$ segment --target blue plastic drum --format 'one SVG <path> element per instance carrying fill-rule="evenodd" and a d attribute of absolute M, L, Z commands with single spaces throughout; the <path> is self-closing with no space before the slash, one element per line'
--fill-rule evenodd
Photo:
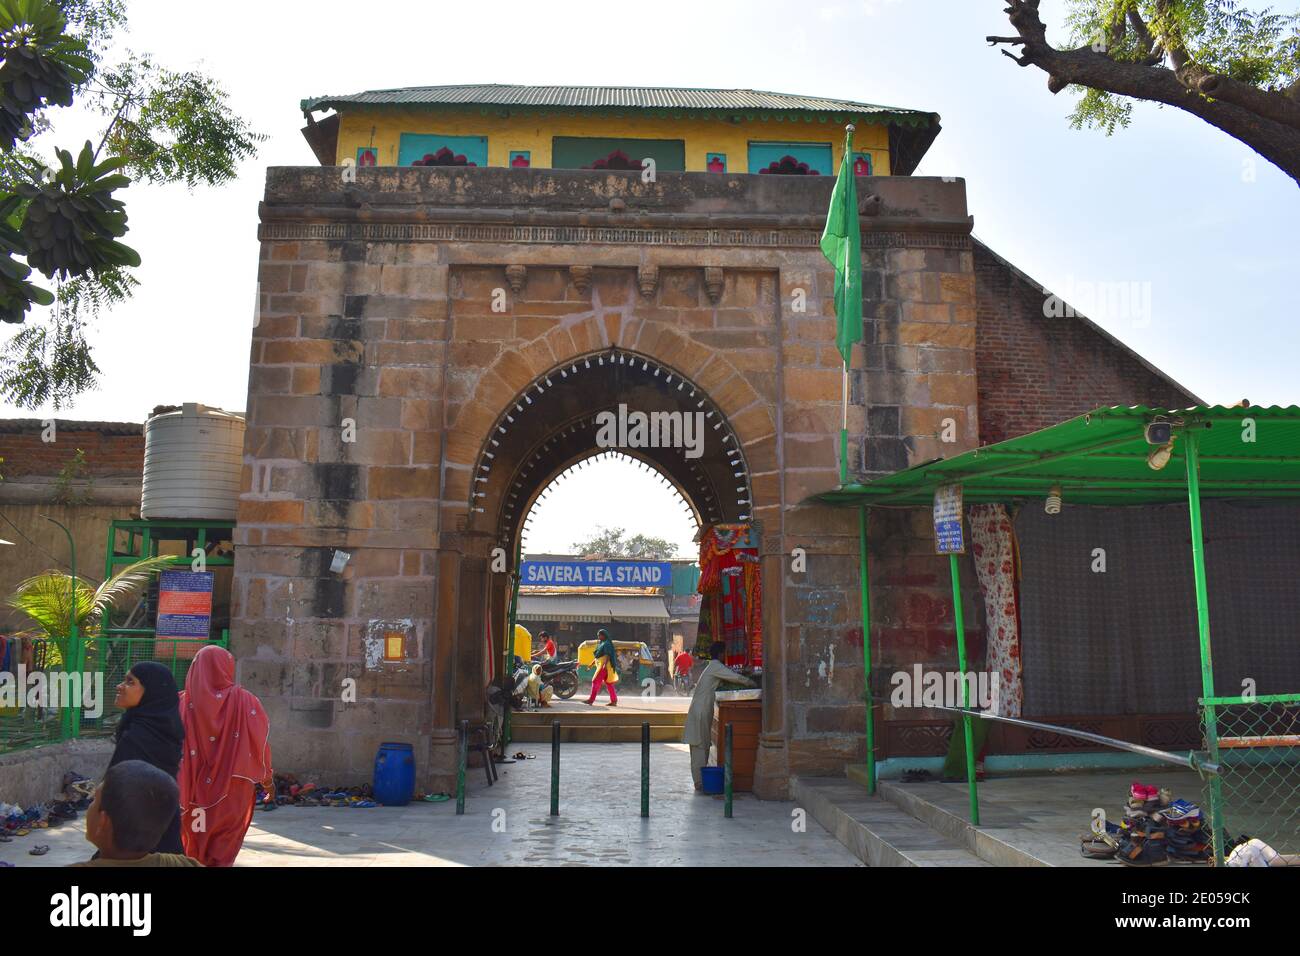
<path fill-rule="evenodd" d="M 412 745 L 404 743 L 382 743 L 376 753 L 373 781 L 373 794 L 376 801 L 387 806 L 403 806 L 409 804 L 414 795 L 415 767 Z"/>
<path fill-rule="evenodd" d="M 715 795 L 724 793 L 724 768 L 717 766 L 703 766 L 701 772 L 702 793 Z"/>

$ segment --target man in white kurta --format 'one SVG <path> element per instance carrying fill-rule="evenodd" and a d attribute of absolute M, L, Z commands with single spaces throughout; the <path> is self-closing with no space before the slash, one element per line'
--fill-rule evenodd
<path fill-rule="evenodd" d="M 684 728 L 684 742 L 690 745 L 692 779 L 696 790 L 702 789 L 701 769 L 707 765 L 711 745 L 715 696 L 719 684 L 726 682 L 752 688 L 757 685 L 720 662 L 726 647 L 719 641 L 710 647 L 711 659 L 697 680 Z"/>

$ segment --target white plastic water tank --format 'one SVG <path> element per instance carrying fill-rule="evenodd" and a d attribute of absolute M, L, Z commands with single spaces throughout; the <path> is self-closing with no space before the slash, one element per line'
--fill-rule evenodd
<path fill-rule="evenodd" d="M 147 519 L 173 519 L 190 518 L 234 520 L 239 495 L 245 422 L 241 415 L 194 403 L 186 403 L 178 410 L 156 414 L 146 421 L 141 517 Z"/>

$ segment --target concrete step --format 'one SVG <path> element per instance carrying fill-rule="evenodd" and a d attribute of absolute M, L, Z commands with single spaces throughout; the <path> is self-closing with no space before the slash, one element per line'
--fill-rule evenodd
<path fill-rule="evenodd" d="M 1013 820 L 1001 821 L 1000 809 L 981 799 L 981 826 L 977 828 L 970 823 L 968 797 L 965 787 L 910 785 L 882 782 L 877 789 L 880 795 L 891 804 L 991 865 L 1011 867 L 1053 866 L 1060 863 L 1042 858 L 1024 847 L 1014 845 L 1001 835 L 1014 835 L 1023 844 L 1028 837 L 1023 813 Z M 1080 861 L 1075 844 L 1068 853 L 1070 866 Z"/>
<path fill-rule="evenodd" d="M 595 743 L 600 742 L 641 742 L 641 723 L 629 724 L 561 722 L 561 742 Z M 549 743 L 552 738 L 551 724 L 549 720 L 544 723 L 518 723 L 512 715 L 511 736 L 515 742 L 538 743 Z M 651 742 L 663 743 L 682 742 L 683 730 L 681 726 L 652 724 L 650 730 Z"/>
<path fill-rule="evenodd" d="M 862 861 L 873 867 L 986 866 L 988 863 L 920 821 L 880 798 L 870 796 L 862 786 L 849 781 L 830 778 L 794 778 L 791 782 L 791 798 Z"/>
<path fill-rule="evenodd" d="M 643 722 L 649 722 L 652 728 L 658 726 L 683 728 L 685 724 L 687 714 L 680 712 L 640 712 L 618 708 L 599 706 L 579 711 L 559 711 L 552 709 L 511 712 L 512 725 L 545 726 L 549 728 L 553 720 L 559 720 L 563 726 L 639 725 Z"/>

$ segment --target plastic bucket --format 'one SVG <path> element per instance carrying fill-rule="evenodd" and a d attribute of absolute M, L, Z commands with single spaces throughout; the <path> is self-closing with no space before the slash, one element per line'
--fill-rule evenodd
<path fill-rule="evenodd" d="M 724 767 L 706 766 L 701 769 L 702 792 L 706 794 L 722 794 L 724 789 Z"/>
<path fill-rule="evenodd" d="M 415 771 L 412 745 L 404 743 L 382 743 L 376 753 L 373 781 L 373 794 L 376 801 L 387 806 L 403 806 L 409 804 L 414 794 Z"/>

